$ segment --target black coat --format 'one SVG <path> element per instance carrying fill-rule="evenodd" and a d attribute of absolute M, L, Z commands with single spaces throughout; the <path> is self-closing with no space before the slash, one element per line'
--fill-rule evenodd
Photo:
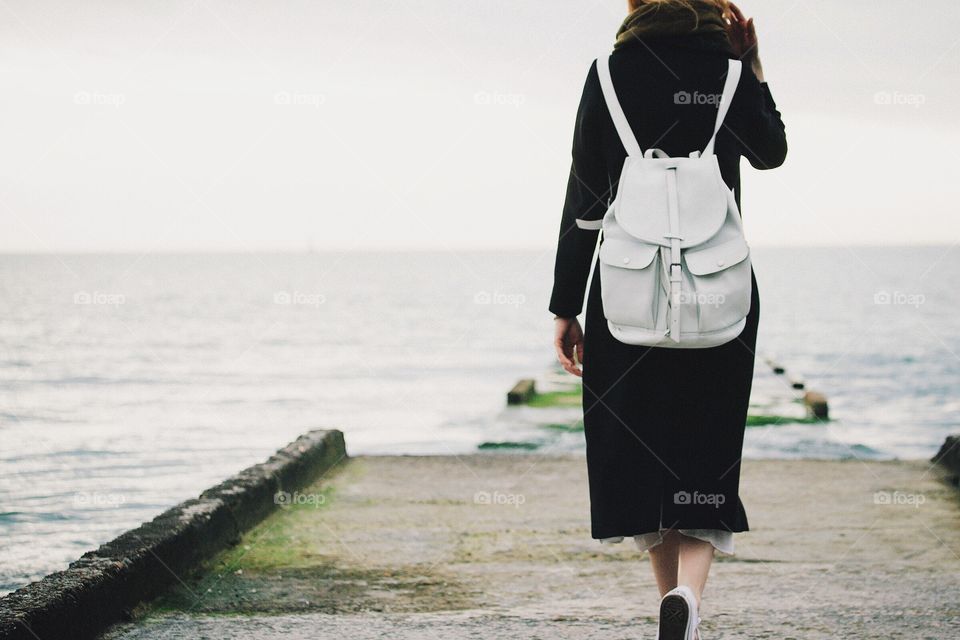
<path fill-rule="evenodd" d="M 584 388 L 584 418 L 594 538 L 635 535 L 665 528 L 703 528 L 745 531 L 749 525 L 738 493 L 741 452 L 753 371 L 760 302 L 754 279 L 751 311 L 744 332 L 730 343 L 710 349 L 674 349 L 628 346 L 612 338 L 603 315 L 599 272 L 595 267 L 585 321 Z M 613 81 L 624 111 L 642 149 L 658 148 L 675 157 L 703 149 L 712 135 L 718 100 L 728 67 L 726 55 L 696 35 L 633 43 L 615 51 L 610 61 Z M 606 107 L 595 63 L 588 72 L 576 121 L 571 168 L 559 238 L 550 312 L 568 318 L 580 314 L 599 232 L 577 229 L 575 219 L 601 219 L 616 192 L 617 182 L 626 154 Z M 724 180 L 740 201 L 739 161 L 742 155 L 758 170 L 780 166 L 787 154 L 784 127 L 768 87 L 746 65 L 725 122 L 717 138 L 716 151 Z M 682 493 L 692 496 L 688 504 Z"/>

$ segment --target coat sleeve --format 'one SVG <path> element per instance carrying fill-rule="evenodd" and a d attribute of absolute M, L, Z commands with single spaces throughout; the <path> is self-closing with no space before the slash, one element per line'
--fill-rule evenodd
<path fill-rule="evenodd" d="M 771 169 L 781 166 L 785 160 L 787 152 L 787 145 L 785 127 L 769 87 L 767 83 L 760 83 L 750 68 L 745 66 L 730 112 L 732 117 L 728 119 L 729 129 L 741 156 L 746 157 L 753 167 L 760 170 Z"/>
<path fill-rule="evenodd" d="M 554 314 L 561 317 L 575 317 L 582 312 L 586 285 L 599 232 L 580 229 L 576 224 L 576 219 L 600 220 L 605 213 L 611 188 L 603 153 L 601 131 L 608 117 L 595 62 L 588 72 L 576 119 L 572 150 L 572 163 L 568 180 L 556 254 L 553 289 L 549 309 Z"/>

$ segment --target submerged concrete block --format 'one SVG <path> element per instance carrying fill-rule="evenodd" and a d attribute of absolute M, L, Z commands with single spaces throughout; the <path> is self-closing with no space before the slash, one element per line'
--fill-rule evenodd
<path fill-rule="evenodd" d="M 804 393 L 803 401 L 805 406 L 810 417 L 825 420 L 829 419 L 829 411 L 827 399 L 825 395 L 821 393 L 813 391 L 808 391 Z"/>
<path fill-rule="evenodd" d="M 948 436 L 938 452 L 931 461 L 939 463 L 945 467 L 955 478 L 960 478 L 960 435 Z"/>
<path fill-rule="evenodd" d="M 507 401 L 508 405 L 513 405 L 524 404 L 530 401 L 536 393 L 535 386 L 535 381 L 532 379 L 522 379 L 507 393 Z"/>

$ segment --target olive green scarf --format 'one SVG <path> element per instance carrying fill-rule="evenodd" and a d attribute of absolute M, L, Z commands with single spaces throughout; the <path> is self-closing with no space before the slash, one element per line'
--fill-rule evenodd
<path fill-rule="evenodd" d="M 696 36 L 701 45 L 731 53 L 726 24 L 719 7 L 712 3 L 702 0 L 689 0 L 689 6 L 667 2 L 656 2 L 642 5 L 628 15 L 618 31 L 614 48 L 621 48 L 640 41 L 685 36 Z"/>

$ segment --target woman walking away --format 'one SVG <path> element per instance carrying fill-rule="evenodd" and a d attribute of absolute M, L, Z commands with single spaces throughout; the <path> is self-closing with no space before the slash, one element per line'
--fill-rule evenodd
<path fill-rule="evenodd" d="M 630 536 L 641 551 L 648 551 L 660 594 L 659 640 L 698 640 L 701 597 L 715 551 L 733 554 L 733 533 L 748 531 L 747 517 L 739 496 L 740 459 L 752 380 L 760 306 L 757 288 L 740 222 L 740 157 L 759 170 L 781 166 L 787 149 L 783 125 L 761 67 L 754 24 L 727 0 L 630 0 L 628 16 L 618 31 L 612 55 L 597 60 L 588 72 L 576 121 L 572 164 L 561 225 L 550 311 L 556 316 L 555 347 L 563 368 L 583 378 L 583 403 L 593 538 L 611 544 Z M 578 321 L 591 268 L 593 272 L 587 303 L 585 336 Z M 600 228 L 603 236 L 596 266 L 591 264 Z"/>

